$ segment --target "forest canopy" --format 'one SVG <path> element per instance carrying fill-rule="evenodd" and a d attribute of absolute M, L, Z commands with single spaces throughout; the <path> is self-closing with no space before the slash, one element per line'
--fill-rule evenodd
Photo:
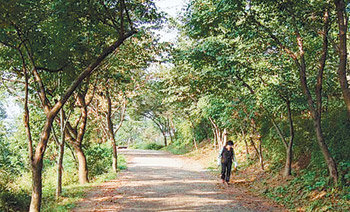
<path fill-rule="evenodd" d="M 107 173 L 116 173 L 125 166 L 122 156 L 118 155 L 118 147 L 161 149 L 183 154 L 209 144 L 215 152 L 229 139 L 234 140 L 236 147 L 242 153 L 242 169 L 257 164 L 259 169 L 294 180 L 286 182 L 286 188 L 291 189 L 293 183 L 303 189 L 328 191 L 330 197 L 339 195 L 341 200 L 338 205 L 328 202 L 329 207 L 340 208 L 344 202 L 349 201 L 350 169 L 350 100 L 348 50 L 348 22 L 350 1 L 341 0 L 289 0 L 285 1 L 265 0 L 189 0 L 186 9 L 174 20 L 161 11 L 153 0 L 10 0 L 0 0 L 0 207 L 8 211 L 39 211 L 48 207 L 42 201 L 62 197 L 62 187 L 79 183 L 85 184 Z M 163 29 L 166 24 L 178 30 L 177 41 L 161 42 L 156 32 Z M 21 107 L 16 117 L 9 120 L 9 107 Z M 15 182 L 24 182 L 19 188 Z"/>

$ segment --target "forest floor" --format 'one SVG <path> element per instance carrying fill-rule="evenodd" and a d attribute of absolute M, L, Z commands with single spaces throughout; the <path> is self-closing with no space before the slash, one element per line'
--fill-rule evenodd
<path fill-rule="evenodd" d="M 128 165 L 128 169 L 120 173 L 118 179 L 109 181 L 96 186 L 87 193 L 85 198 L 81 201 L 73 211 L 77 212 L 82 211 L 285 211 L 287 210 L 272 203 L 267 200 L 253 194 L 247 190 L 241 187 L 237 187 L 233 185 L 225 186 L 220 182 L 219 177 L 204 169 L 202 164 L 197 161 L 187 157 L 175 155 L 162 151 L 144 150 L 123 150 L 119 152 L 127 157 Z"/>

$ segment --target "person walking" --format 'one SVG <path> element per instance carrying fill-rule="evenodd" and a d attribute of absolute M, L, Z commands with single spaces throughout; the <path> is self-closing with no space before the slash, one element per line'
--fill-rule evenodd
<path fill-rule="evenodd" d="M 233 148 L 233 141 L 229 140 L 225 145 L 221 151 L 219 155 L 219 160 L 218 160 L 221 164 L 221 175 L 222 183 L 226 184 L 224 185 L 229 185 L 230 176 L 231 174 L 232 165 L 233 163 L 236 168 L 237 166 L 237 164 Z"/>

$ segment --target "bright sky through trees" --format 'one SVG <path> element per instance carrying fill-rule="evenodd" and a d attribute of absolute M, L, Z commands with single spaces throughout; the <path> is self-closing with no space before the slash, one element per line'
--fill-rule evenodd
<path fill-rule="evenodd" d="M 156 0 L 156 5 L 161 11 L 166 12 L 168 17 L 173 19 L 178 20 L 179 14 L 180 14 L 182 9 L 184 9 L 186 4 L 187 0 L 158 0 L 157 2 Z M 169 23 L 167 22 L 165 27 L 161 30 L 158 31 L 158 32 L 161 38 L 160 39 L 161 42 L 175 42 L 178 31 L 174 28 L 170 28 Z"/>

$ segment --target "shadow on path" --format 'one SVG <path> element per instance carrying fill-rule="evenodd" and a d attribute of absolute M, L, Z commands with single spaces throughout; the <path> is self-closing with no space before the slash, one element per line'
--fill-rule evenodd
<path fill-rule="evenodd" d="M 232 186 L 228 188 L 223 186 L 210 174 L 201 168 L 197 163 L 192 160 L 170 154 L 165 152 L 146 150 L 121 150 L 120 153 L 125 154 L 128 160 L 128 169 L 120 174 L 119 179 L 107 182 L 99 186 L 87 195 L 87 198 L 73 211 L 283 211 L 283 209 L 273 206 L 260 198 L 251 196 L 246 192 Z"/>

